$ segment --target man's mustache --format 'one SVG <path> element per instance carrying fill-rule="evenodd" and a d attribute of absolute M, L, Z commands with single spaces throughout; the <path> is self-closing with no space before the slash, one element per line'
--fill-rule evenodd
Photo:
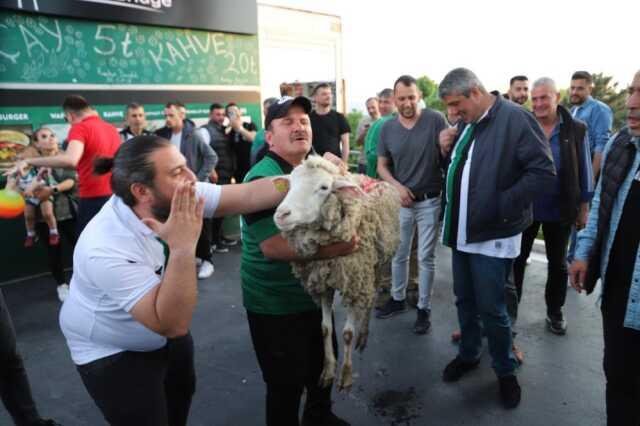
<path fill-rule="evenodd" d="M 640 119 L 640 110 L 632 110 L 634 111 L 629 111 L 627 114 L 627 118 L 638 119 Z"/>

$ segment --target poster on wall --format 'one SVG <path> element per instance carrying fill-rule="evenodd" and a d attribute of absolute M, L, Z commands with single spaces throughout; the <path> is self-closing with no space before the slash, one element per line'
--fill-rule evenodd
<path fill-rule="evenodd" d="M 22 151 L 30 144 L 32 130 L 31 126 L 25 125 L 0 125 L 0 176 L 6 171 L 12 167 Z"/>

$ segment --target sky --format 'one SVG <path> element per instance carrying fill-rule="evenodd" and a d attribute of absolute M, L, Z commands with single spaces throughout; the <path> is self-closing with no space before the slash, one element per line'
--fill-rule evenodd
<path fill-rule="evenodd" d="M 504 0 L 413 1 L 405 0 L 383 1 L 342 0 L 258 0 L 267 3 L 339 15 L 342 19 L 343 75 L 346 81 L 347 107 L 361 109 L 365 100 L 383 88 L 391 86 L 398 75 L 409 74 L 416 76 L 427 75 L 438 83 L 450 69 L 461 66 L 472 69 L 488 89 L 506 91 L 510 76 L 524 73 L 531 81 L 544 76 L 554 78 L 559 88 L 568 87 L 571 73 L 580 69 L 612 76 L 625 88 L 640 67 L 640 0 L 609 0 L 603 2 L 564 0 L 509 1 Z"/>

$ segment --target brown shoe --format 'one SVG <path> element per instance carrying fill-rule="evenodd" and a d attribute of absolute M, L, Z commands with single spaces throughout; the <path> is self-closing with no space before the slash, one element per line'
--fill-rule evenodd
<path fill-rule="evenodd" d="M 50 234 L 49 237 L 48 241 L 49 245 L 54 246 L 58 245 L 60 242 L 60 238 L 59 234 Z"/>
<path fill-rule="evenodd" d="M 524 353 L 520 350 L 518 348 L 515 344 L 516 343 L 513 343 L 512 348 L 512 350 L 518 362 L 518 364 L 522 365 L 524 361 Z"/>
<path fill-rule="evenodd" d="M 24 241 L 24 248 L 32 248 L 34 245 L 36 241 L 36 237 L 34 236 L 27 236 Z"/>
<path fill-rule="evenodd" d="M 461 331 L 459 330 L 457 330 L 453 332 L 451 336 L 451 341 L 454 343 L 458 343 L 461 339 Z"/>

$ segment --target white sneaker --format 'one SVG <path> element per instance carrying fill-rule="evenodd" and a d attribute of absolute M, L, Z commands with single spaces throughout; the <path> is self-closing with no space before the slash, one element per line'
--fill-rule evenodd
<path fill-rule="evenodd" d="M 62 284 L 57 287 L 57 291 L 58 297 L 61 302 L 65 301 L 69 294 L 69 286 L 66 284 Z"/>
<path fill-rule="evenodd" d="M 212 263 L 206 260 L 204 260 L 198 270 L 198 279 L 204 279 L 208 278 L 212 275 L 214 271 L 214 267 Z"/>

